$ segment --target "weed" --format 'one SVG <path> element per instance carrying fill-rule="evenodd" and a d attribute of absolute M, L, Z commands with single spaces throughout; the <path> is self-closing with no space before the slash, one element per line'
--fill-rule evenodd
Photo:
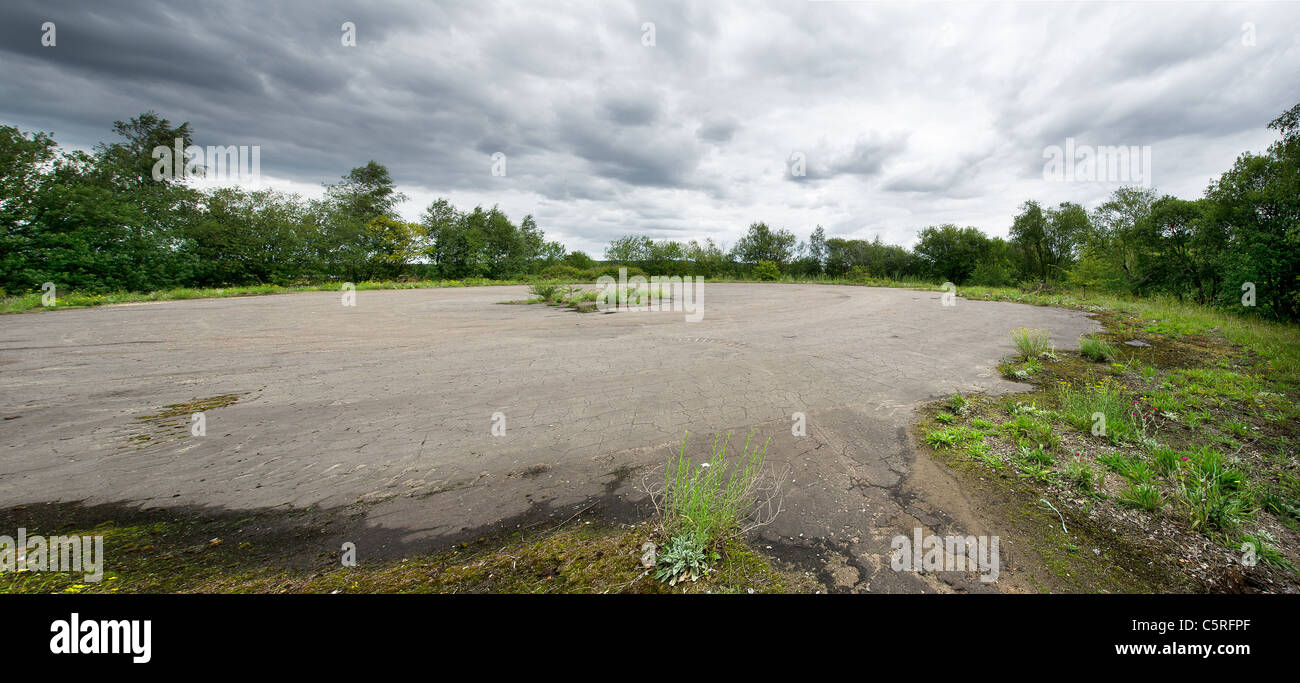
<path fill-rule="evenodd" d="M 551 282 L 540 282 L 529 285 L 529 292 L 536 298 L 545 302 L 553 302 L 560 301 L 569 295 L 572 289 L 570 285 Z"/>
<path fill-rule="evenodd" d="M 949 409 L 954 413 L 958 415 L 966 415 L 970 410 L 972 402 L 959 392 L 955 392 L 949 399 L 947 404 Z"/>
<path fill-rule="evenodd" d="M 1051 349 L 1049 333 L 1045 330 L 1038 329 L 1018 328 L 1011 333 L 1013 342 L 1022 355 L 1026 359 L 1036 358 L 1050 351 Z"/>
<path fill-rule="evenodd" d="M 727 452 L 731 434 L 721 437 L 715 435 L 710 460 L 696 464 L 685 455 L 686 440 L 685 436 L 679 454 L 668 463 L 662 498 L 665 530 L 672 536 L 689 533 L 706 547 L 712 548 L 743 531 L 746 520 L 750 518 L 759 488 L 759 477 L 770 439 L 760 449 L 756 444 L 751 448 L 752 433 L 746 440 L 739 457 L 733 462 L 728 459 Z"/>
<path fill-rule="evenodd" d="M 1076 454 L 1075 458 L 1065 466 L 1063 474 L 1066 480 L 1072 483 L 1082 492 L 1090 494 L 1096 493 L 1102 476 L 1098 471 L 1084 461 Z"/>
<path fill-rule="evenodd" d="M 1114 346 L 1103 340 L 1092 338 L 1080 338 L 1080 352 L 1084 357 L 1097 362 L 1104 362 L 1109 361 L 1115 358 L 1116 352 Z"/>
<path fill-rule="evenodd" d="M 1127 457 L 1119 453 L 1106 453 L 1097 457 L 1098 462 L 1133 483 L 1146 483 L 1154 479 L 1154 473 L 1148 464 L 1139 457 Z"/>
<path fill-rule="evenodd" d="M 1295 566 L 1286 557 L 1281 554 L 1273 544 L 1277 541 L 1265 531 L 1261 530 L 1255 534 L 1243 533 L 1241 537 L 1241 549 L 1245 552 L 1253 552 L 1258 560 L 1268 565 L 1286 570 L 1295 571 Z"/>
<path fill-rule="evenodd" d="M 924 439 L 930 446 L 937 449 L 954 447 L 972 441 L 983 441 L 984 435 L 978 431 L 960 426 L 953 426 L 934 430 L 927 430 Z"/>
<path fill-rule="evenodd" d="M 1158 510 L 1165 504 L 1165 498 L 1154 484 L 1146 482 L 1132 484 L 1117 497 L 1120 503 L 1150 511 Z"/>
<path fill-rule="evenodd" d="M 704 542 L 694 535 L 687 533 L 674 536 L 661 554 L 657 557 L 655 578 L 672 586 L 683 580 L 695 581 L 709 572 L 711 563 L 720 559 L 720 555 L 715 551 L 707 549 Z"/>
<path fill-rule="evenodd" d="M 1137 434 L 1131 419 L 1127 391 L 1108 377 L 1098 381 L 1086 380 L 1078 387 L 1071 384 L 1063 384 L 1058 387 L 1059 404 L 1068 422 L 1077 429 L 1084 432 L 1091 432 L 1110 439 L 1114 444 L 1126 439 L 1134 440 Z"/>

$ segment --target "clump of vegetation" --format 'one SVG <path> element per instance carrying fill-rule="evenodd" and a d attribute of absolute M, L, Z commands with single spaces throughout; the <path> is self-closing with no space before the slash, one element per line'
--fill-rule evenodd
<path fill-rule="evenodd" d="M 1116 357 L 1116 352 L 1115 347 L 1108 342 L 1094 338 L 1080 338 L 1080 353 L 1084 357 L 1097 362 L 1106 362 L 1110 361 Z"/>
<path fill-rule="evenodd" d="M 1065 465 L 1064 474 L 1065 479 L 1070 482 L 1080 491 L 1087 494 L 1096 494 L 1098 490 L 1098 485 L 1102 479 L 1102 475 L 1092 466 L 1085 462 L 1076 454 L 1076 458 Z"/>
<path fill-rule="evenodd" d="M 532 296 L 541 301 L 546 302 L 555 302 L 560 301 L 566 297 L 570 296 L 572 289 L 570 285 L 553 282 L 542 281 L 529 285 L 529 291 Z"/>
<path fill-rule="evenodd" d="M 781 273 L 777 264 L 771 261 L 760 261 L 755 266 L 753 271 L 754 279 L 762 281 L 772 281 L 780 279 Z"/>
<path fill-rule="evenodd" d="M 1132 484 L 1118 496 L 1118 500 L 1123 504 L 1151 511 L 1159 510 L 1164 504 L 1164 496 L 1154 484 L 1144 482 Z"/>
<path fill-rule="evenodd" d="M 684 578 L 693 581 L 709 571 L 712 562 L 719 559 L 718 552 L 726 542 L 771 519 L 779 510 L 774 488 L 765 488 L 761 476 L 770 438 L 759 447 L 750 433 L 737 457 L 728 457 L 728 451 L 731 435 L 715 435 L 709 459 L 698 463 L 686 456 L 686 437 L 677 455 L 667 464 L 664 485 L 654 498 L 663 518 L 662 525 L 670 540 L 665 553 L 659 556 L 657 577 L 674 585 Z"/>
<path fill-rule="evenodd" d="M 1011 336 L 1016 347 L 1026 360 L 1043 356 L 1051 351 L 1050 338 L 1048 331 L 1040 329 L 1019 328 L 1013 331 Z"/>
<path fill-rule="evenodd" d="M 657 559 L 657 569 L 654 577 L 674 587 L 679 581 L 688 580 L 694 582 L 709 572 L 710 564 L 721 558 L 718 552 L 707 549 L 704 543 L 693 534 L 685 533 L 673 537 Z"/>
<path fill-rule="evenodd" d="M 948 406 L 951 411 L 957 415 L 965 415 L 970 411 L 971 405 L 971 401 L 959 392 L 955 392 L 948 400 Z"/>
<path fill-rule="evenodd" d="M 645 283 L 634 286 L 630 285 L 626 287 L 611 287 L 598 290 L 591 290 L 595 293 L 590 300 L 599 301 L 602 305 L 610 308 L 621 307 L 635 308 L 651 306 L 657 302 L 667 302 L 672 300 L 673 295 L 672 288 L 658 283 Z"/>
<path fill-rule="evenodd" d="M 962 426 L 952 426 L 947 428 L 927 430 L 924 436 L 925 441 L 933 447 L 938 448 L 948 448 L 963 445 L 969 442 L 982 440 L 984 436 L 981 432 Z"/>
<path fill-rule="evenodd" d="M 1276 541 L 1267 531 L 1260 531 L 1254 534 L 1246 533 L 1241 535 L 1242 551 L 1254 552 L 1257 560 L 1274 567 L 1294 572 L 1296 568 L 1294 564 L 1285 557 L 1275 546 Z"/>
<path fill-rule="evenodd" d="M 1107 438 L 1114 443 L 1135 438 L 1136 432 L 1132 420 L 1130 394 L 1123 386 L 1108 378 L 1095 381 L 1091 378 L 1087 378 L 1078 385 L 1068 382 L 1058 385 L 1057 396 L 1061 410 L 1070 424 L 1080 431 Z"/>

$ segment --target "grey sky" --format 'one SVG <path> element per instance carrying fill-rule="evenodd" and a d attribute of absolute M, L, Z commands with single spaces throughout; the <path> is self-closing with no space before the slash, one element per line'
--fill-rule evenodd
<path fill-rule="evenodd" d="M 756 219 L 806 235 L 818 223 L 830 234 L 908 243 L 925 225 L 952 222 L 1003 235 L 1022 201 L 1097 203 L 1118 185 L 1112 182 L 1053 182 L 1044 179 L 1044 149 L 1051 145 L 1150 146 L 1153 184 L 1163 192 L 1194 197 L 1242 151 L 1260 151 L 1273 139 L 1265 124 L 1300 99 L 1300 3 L 1145 3 L 617 2 L 150 2 L 6 0 L 0 14 L 0 123 L 50 132 L 65 146 L 86 147 L 109 138 L 111 122 L 153 109 L 174 122 L 191 121 L 200 145 L 260 145 L 262 177 L 268 185 L 309 194 L 371 158 L 387 165 L 410 200 L 401 210 L 413 220 L 434 197 L 445 196 L 462 208 L 499 203 L 515 220 L 531 212 L 548 235 L 599 257 L 607 240 L 628 233 L 732 243 Z M 42 23 L 55 22 L 57 45 L 41 47 Z M 494 152 L 507 155 L 507 176 L 490 174 Z M 342 46 L 342 23 L 355 23 L 357 46 Z M 806 176 L 791 176 L 789 161 L 797 153 L 806 160 Z M 654 23 L 654 45 L 646 44 L 645 23 Z"/>

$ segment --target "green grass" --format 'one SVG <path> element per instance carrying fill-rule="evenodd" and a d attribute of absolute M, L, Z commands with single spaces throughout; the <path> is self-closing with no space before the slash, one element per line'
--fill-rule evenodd
<path fill-rule="evenodd" d="M 1139 432 L 1133 420 L 1131 393 L 1121 385 L 1105 377 L 1098 381 L 1088 377 L 1078 384 L 1066 382 L 1057 386 L 1057 397 L 1061 410 L 1070 424 L 1080 431 L 1109 439 L 1113 443 L 1138 440 Z"/>
<path fill-rule="evenodd" d="M 973 441 L 982 441 L 985 435 L 979 431 L 962 426 L 953 426 L 945 428 L 926 430 L 923 439 L 934 448 L 951 448 L 961 446 Z"/>
<path fill-rule="evenodd" d="M 0 297 L 0 313 L 17 313 L 91 307 L 104 305 L 204 298 L 219 298 L 266 295 L 308 291 L 342 291 L 343 282 L 326 282 L 320 283 L 282 286 L 269 284 L 241 286 L 202 288 L 177 288 L 147 292 L 118 291 L 105 293 L 59 292 L 54 306 L 43 307 L 40 292 L 29 293 Z M 530 284 L 528 280 L 491 280 L 480 278 L 468 278 L 461 280 L 378 281 L 365 281 L 354 283 L 356 291 L 395 289 L 415 289 Z"/>
<path fill-rule="evenodd" d="M 1013 342 L 1022 355 L 1026 359 L 1036 358 L 1052 351 L 1049 334 L 1046 330 L 1038 329 L 1018 328 L 1011 333 Z"/>
<path fill-rule="evenodd" d="M 712 549 L 743 531 L 757 497 L 760 472 L 765 459 L 769 440 L 760 447 L 752 442 L 752 434 L 748 435 L 738 457 L 729 458 L 727 453 L 731 435 L 715 435 L 709 459 L 698 463 L 686 456 L 686 437 L 677 456 L 668 463 L 661 505 L 664 528 L 671 538 L 688 533 L 706 549 Z"/>
<path fill-rule="evenodd" d="M 1241 535 L 1242 550 L 1253 549 L 1257 560 L 1271 566 L 1291 571 L 1296 571 L 1295 565 L 1283 556 L 1273 544 L 1277 541 L 1263 531 L 1254 534 L 1246 533 Z"/>
<path fill-rule="evenodd" d="M 1139 457 L 1133 456 L 1127 456 L 1117 453 L 1107 453 L 1097 457 L 1098 461 L 1112 471 L 1122 476 L 1134 484 L 1145 484 L 1151 482 L 1155 477 L 1155 473 L 1147 462 Z"/>
<path fill-rule="evenodd" d="M 1300 531 L 1300 475 L 1294 474 L 1300 433 L 1300 379 L 1297 375 L 1300 328 L 1168 300 L 1132 300 L 1084 292 L 1033 293 L 1004 289 L 962 288 L 963 297 L 1075 308 L 1094 313 L 1106 329 L 1102 336 L 1080 339 L 1080 355 L 1045 356 L 1049 342 L 1022 329 L 1013 334 L 1019 354 L 998 366 L 1002 373 L 1033 385 L 1027 394 L 977 397 L 969 414 L 958 413 L 950 399 L 932 403 L 927 412 L 942 428 L 922 432 L 936 449 L 964 450 L 969 462 L 994 467 L 998 459 L 1013 467 L 1021 484 L 1048 495 L 1069 488 L 1067 501 L 1134 543 L 1154 527 L 1182 543 L 1196 543 L 1196 535 L 1227 549 L 1249 537 L 1259 547 L 1260 565 L 1295 570 L 1285 563 L 1298 564 L 1294 532 Z M 1156 554 L 1149 561 L 1185 575 L 1178 556 Z M 977 444 L 963 443 L 963 430 L 978 427 L 987 438 Z M 1122 347 L 1115 341 L 1135 338 L 1148 342 L 1146 346 Z M 1280 577 L 1285 591 L 1299 584 L 1294 577 Z M 1074 458 L 1057 462 L 1057 455 L 1067 445 Z M 1134 528 L 1133 511 L 1150 516 Z M 959 459 L 939 456 L 956 469 Z M 986 430 L 991 418 L 1000 423 L 996 429 Z M 1006 473 L 988 480 L 1012 481 Z"/>
<path fill-rule="evenodd" d="M 1117 497 L 1119 502 L 1126 505 L 1154 512 L 1164 506 L 1165 500 L 1163 495 L 1154 484 L 1146 482 L 1132 484 Z"/>
<path fill-rule="evenodd" d="M 1098 486 L 1102 479 L 1102 475 L 1094 467 L 1077 456 L 1071 461 L 1066 464 L 1063 471 L 1063 477 L 1083 493 L 1094 494 L 1098 492 Z"/>
<path fill-rule="evenodd" d="M 1011 420 L 1001 425 L 1001 430 L 1017 441 L 1026 441 L 1050 449 L 1054 449 L 1060 446 L 1060 437 L 1048 422 L 1038 419 L 1027 413 L 1019 413 Z"/>
<path fill-rule="evenodd" d="M 1097 362 L 1107 362 L 1113 360 L 1116 356 L 1116 351 L 1113 345 L 1108 342 L 1094 338 L 1080 338 L 1080 353 L 1084 357 Z"/>

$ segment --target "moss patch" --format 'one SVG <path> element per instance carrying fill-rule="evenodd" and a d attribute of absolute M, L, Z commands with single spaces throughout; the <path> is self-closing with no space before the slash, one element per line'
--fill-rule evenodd
<path fill-rule="evenodd" d="M 323 552 L 321 539 L 347 523 L 334 512 L 303 510 L 287 513 L 233 514 L 127 510 L 113 507 L 83 508 L 71 504 L 12 508 L 0 514 L 6 528 L 25 527 L 28 534 L 104 536 L 104 577 L 99 583 L 86 582 L 81 574 L 46 572 L 0 572 L 0 593 L 196 593 L 217 592 L 292 593 L 348 592 L 371 593 L 687 593 L 810 592 L 822 588 L 801 572 L 782 566 L 738 539 L 727 543 L 712 571 L 702 579 L 669 588 L 641 568 L 642 544 L 648 540 L 663 544 L 654 526 L 646 522 L 626 526 L 577 517 L 560 528 L 489 536 L 439 551 L 366 562 L 362 543 L 357 567 L 343 567 L 339 551 Z"/>

